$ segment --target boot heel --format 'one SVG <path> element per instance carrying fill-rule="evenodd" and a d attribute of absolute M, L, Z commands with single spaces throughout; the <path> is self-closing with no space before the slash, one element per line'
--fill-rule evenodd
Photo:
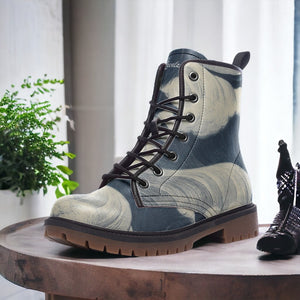
<path fill-rule="evenodd" d="M 226 243 L 237 241 L 254 237 L 258 235 L 258 228 L 257 213 L 256 211 L 246 215 L 227 222 L 223 224 L 223 229 L 217 233 L 219 242 Z"/>

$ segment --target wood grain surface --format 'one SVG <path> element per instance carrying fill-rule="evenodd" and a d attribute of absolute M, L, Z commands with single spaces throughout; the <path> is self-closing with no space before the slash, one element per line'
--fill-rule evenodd
<path fill-rule="evenodd" d="M 255 249 L 257 238 L 242 241 L 228 244 L 218 244 L 208 240 L 201 241 L 193 250 L 173 255 L 154 257 L 126 257 L 115 255 L 111 255 L 69 247 L 52 242 L 44 238 L 43 219 L 35 219 L 9 226 L 0 232 L 0 274 L 15 284 L 28 288 L 45 292 L 47 300 L 74 299 L 192 299 L 297 299 L 300 293 L 300 256 L 296 255 L 284 258 L 280 258 L 261 253 Z M 263 233 L 267 228 L 262 228 Z"/>

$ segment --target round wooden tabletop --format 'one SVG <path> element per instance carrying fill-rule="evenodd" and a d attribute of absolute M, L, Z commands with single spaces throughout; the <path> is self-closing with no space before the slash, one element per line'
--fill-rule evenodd
<path fill-rule="evenodd" d="M 2 276 L 20 286 L 45 292 L 47 299 L 164 299 L 291 299 L 299 299 L 300 289 L 300 255 L 285 257 L 275 257 L 255 250 L 258 237 L 228 244 L 220 244 L 204 240 L 195 248 L 189 251 L 172 255 L 153 257 L 127 257 L 107 254 L 64 246 L 48 240 L 44 237 L 44 219 L 35 219 L 9 226 L 0 232 L 0 272 Z M 260 228 L 263 233 L 267 228 Z"/>

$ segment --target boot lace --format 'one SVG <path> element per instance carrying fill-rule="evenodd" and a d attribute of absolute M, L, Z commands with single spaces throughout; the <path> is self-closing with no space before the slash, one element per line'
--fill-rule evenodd
<path fill-rule="evenodd" d="M 161 169 L 155 165 L 156 159 L 154 162 L 152 159 L 149 161 L 143 157 L 155 154 L 159 154 L 164 155 L 170 159 L 175 160 L 177 156 L 174 152 L 168 150 L 166 146 L 159 142 L 162 138 L 170 136 L 178 138 L 182 140 L 186 140 L 187 136 L 174 129 L 175 127 L 175 122 L 172 130 L 162 124 L 172 121 L 185 120 L 192 122 L 194 119 L 194 114 L 189 114 L 184 116 L 180 114 L 180 102 L 184 102 L 185 100 L 196 101 L 196 95 L 189 95 L 187 96 L 179 96 L 167 99 L 156 103 L 154 100 L 150 101 L 150 110 L 148 119 L 145 122 L 144 130 L 142 135 L 138 137 L 138 143 L 132 151 L 128 151 L 126 157 L 119 163 L 114 164 L 112 171 L 102 176 L 103 180 L 100 187 L 104 186 L 106 184 L 111 180 L 116 178 L 125 179 L 131 179 L 139 183 L 142 187 L 146 187 L 147 183 L 137 175 L 137 169 L 144 166 L 148 168 L 151 168 L 156 175 L 161 175 L 162 173 Z M 172 112 L 174 115 L 164 119 L 154 118 L 155 114 L 158 110 Z M 149 150 L 142 151 L 146 144 L 151 144 L 155 147 Z M 174 101 L 179 101 L 177 108 L 171 105 Z"/>

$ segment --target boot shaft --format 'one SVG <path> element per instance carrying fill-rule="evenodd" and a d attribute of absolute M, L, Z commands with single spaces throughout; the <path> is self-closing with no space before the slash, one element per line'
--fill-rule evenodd
<path fill-rule="evenodd" d="M 234 162 L 245 169 L 240 153 L 238 131 L 239 133 L 239 111 L 240 93 L 242 81 L 242 70 L 238 66 L 245 67 L 249 59 L 249 53 L 247 52 L 237 54 L 234 61 L 237 65 L 207 60 L 203 55 L 188 49 L 179 49 L 171 52 L 167 63 L 160 66 L 157 73 L 151 105 L 163 104 L 164 108 L 171 108 L 177 112 L 162 108 L 150 109 L 145 123 L 149 125 L 141 134 L 145 138 L 158 133 L 158 121 L 178 116 L 189 116 L 190 120 L 170 120 L 159 125 L 174 131 L 180 130 L 185 133 L 185 138 L 179 141 L 174 135 L 152 138 L 164 148 L 173 147 L 182 153 L 181 158 L 185 157 L 196 140 L 198 141 L 192 153 L 192 159 L 187 164 L 187 168 L 199 167 L 220 162 Z M 156 145 L 139 140 L 131 152 L 135 153 L 148 152 L 154 149 Z M 119 163 L 125 167 L 139 162 L 132 157 L 127 156 Z M 161 152 L 155 155 L 151 154 L 142 155 L 145 160 L 154 162 L 161 158 Z M 177 100 L 164 104 L 165 100 L 176 97 L 184 97 L 193 95 L 194 99 L 183 101 Z M 147 166 L 135 169 L 136 174 L 140 174 L 146 170 Z M 113 174 L 121 171 L 113 169 Z M 101 186 L 105 185 L 108 181 L 103 181 Z"/>
<path fill-rule="evenodd" d="M 166 168 L 177 169 L 181 166 L 181 168 L 186 169 L 207 166 L 218 163 L 227 162 L 231 162 L 236 164 L 245 169 L 240 153 L 239 138 L 239 125 L 240 117 L 239 113 L 240 101 L 240 96 L 242 81 L 242 70 L 236 66 L 207 60 L 196 60 L 194 61 L 186 61 L 180 65 L 174 63 L 170 68 L 170 64 L 163 65 L 157 77 L 162 81 L 157 80 L 157 84 L 160 88 L 156 88 L 153 96 L 154 102 L 160 102 L 164 99 L 172 98 L 177 96 L 184 97 L 192 95 L 196 98 L 171 105 L 178 110 L 178 116 L 191 116 L 190 121 L 183 120 L 173 121 L 163 124 L 171 130 L 177 130 L 187 136 L 182 140 L 170 135 L 167 139 L 161 139 L 158 141 L 176 155 L 177 164 L 167 162 L 163 163 Z M 159 111 L 148 115 L 147 123 L 154 119 L 165 119 L 175 114 L 168 111 L 159 110 Z M 158 156 L 152 160 L 159 159 L 164 160 L 164 158 Z M 177 67 L 177 71 L 169 70 Z"/>
<path fill-rule="evenodd" d="M 183 87 L 181 93 L 184 95 L 195 94 L 199 100 L 195 103 L 188 101 L 184 103 L 183 116 L 192 112 L 195 116 L 195 121 L 190 123 L 186 122 L 181 123 L 180 130 L 187 132 L 190 139 L 187 143 L 193 148 L 192 159 L 186 162 L 186 168 L 191 168 L 210 165 L 223 162 L 233 162 L 237 161 L 244 168 L 243 162 L 238 157 L 240 151 L 238 134 L 239 130 L 239 110 L 240 94 L 242 78 L 241 70 L 231 65 L 207 61 L 201 62 L 194 61 L 185 63 L 182 67 L 182 81 L 181 86 Z M 193 79 L 193 75 L 197 80 Z"/>
<path fill-rule="evenodd" d="M 194 115 L 190 121 L 182 119 L 164 124 L 171 130 L 180 132 L 185 135 L 186 139 L 180 139 L 175 136 L 171 136 L 160 142 L 170 152 L 175 153 L 175 159 L 171 160 L 166 156 L 158 154 L 150 160 L 162 171 L 158 176 L 150 169 L 145 167 L 137 171 L 138 176 L 147 183 L 146 188 L 132 182 L 133 190 L 137 199 L 142 199 L 137 203 L 142 206 L 170 206 L 185 207 L 208 217 L 222 211 L 231 209 L 251 202 L 251 190 L 247 173 L 240 152 L 238 135 L 239 127 L 239 107 L 242 78 L 242 72 L 240 68 L 233 65 L 207 60 L 189 60 L 184 62 L 179 66 L 175 64 L 170 68 L 178 68 L 177 73 L 169 70 L 170 66 L 161 66 L 157 82 L 159 88 L 155 88 L 154 99 L 158 103 L 166 99 L 195 95 L 195 99 L 182 101 L 173 105 L 178 111 L 179 117 Z M 172 112 L 161 110 L 148 115 L 148 121 L 155 119 L 164 119 L 171 118 Z M 199 199 L 203 199 L 205 208 L 199 208 Z M 242 202 L 228 201 L 229 197 L 240 200 Z"/>

